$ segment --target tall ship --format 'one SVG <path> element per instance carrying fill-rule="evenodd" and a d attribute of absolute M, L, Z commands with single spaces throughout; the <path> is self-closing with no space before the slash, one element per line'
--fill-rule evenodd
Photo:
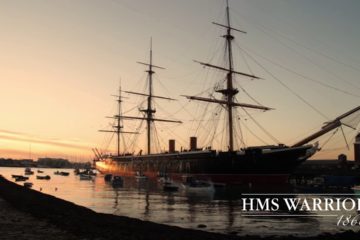
<path fill-rule="evenodd" d="M 234 67 L 232 44 L 235 38 L 232 32 L 246 33 L 231 26 L 228 1 L 226 11 L 226 24 L 213 23 L 218 26 L 225 29 L 224 37 L 226 45 L 225 52 L 227 60 L 226 66 L 219 66 L 203 62 L 197 62 L 205 67 L 211 68 L 225 73 L 225 87 L 215 90 L 220 97 L 183 96 L 190 100 L 220 105 L 226 112 L 226 122 L 227 150 L 215 150 L 208 147 L 199 149 L 196 136 L 190 136 L 189 149 L 176 151 L 174 139 L 170 139 L 168 150 L 157 153 L 152 153 L 152 133 L 154 122 L 182 123 L 179 121 L 159 118 L 155 117 L 156 110 L 153 106 L 153 98 L 160 99 L 174 100 L 170 98 L 159 96 L 153 94 L 153 75 L 156 69 L 163 69 L 153 64 L 152 47 L 150 47 L 150 59 L 148 63 L 138 62 L 147 66 L 148 84 L 148 93 L 124 91 L 130 94 L 146 97 L 146 108 L 140 110 L 144 115 L 140 117 L 123 115 L 121 105 L 123 100 L 121 88 L 117 96 L 118 112 L 114 117 L 116 123 L 113 130 L 103 130 L 107 132 L 114 132 L 117 137 L 117 154 L 104 154 L 94 149 L 96 157 L 95 165 L 100 172 L 117 174 L 123 176 L 133 176 L 138 172 L 150 178 L 154 178 L 165 175 L 173 179 L 180 179 L 185 175 L 190 175 L 200 179 L 210 180 L 215 183 L 224 184 L 256 185 L 279 184 L 287 182 L 289 175 L 302 163 L 314 155 L 319 149 L 318 143 L 310 143 L 319 137 L 343 125 L 342 120 L 359 112 L 359 106 L 328 122 L 317 132 L 290 146 L 282 144 L 237 148 L 234 143 L 237 139 L 234 132 L 237 122 L 234 115 L 235 108 L 248 109 L 256 109 L 262 111 L 267 111 L 272 109 L 264 106 L 237 102 L 236 96 L 240 92 L 234 85 L 234 79 L 236 75 L 253 79 L 259 79 L 254 75 L 238 71 Z M 121 134 L 139 134 L 135 131 L 131 132 L 123 131 L 123 120 L 140 120 L 146 122 L 147 152 L 143 154 L 142 150 L 137 154 L 120 151 Z"/>

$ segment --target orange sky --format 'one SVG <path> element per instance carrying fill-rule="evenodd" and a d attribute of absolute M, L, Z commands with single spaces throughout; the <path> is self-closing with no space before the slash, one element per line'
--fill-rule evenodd
<path fill-rule="evenodd" d="M 188 101 L 179 95 L 191 95 L 208 96 L 202 92 L 222 83 L 223 73 L 201 68 L 193 59 L 222 65 L 223 59 L 223 30 L 211 24 L 212 20 L 224 23 L 224 3 L 218 0 L 175 1 L 157 0 L 150 1 L 138 0 L 76 0 L 53 1 L 39 0 L 0 1 L 0 84 L 0 107 L 1 111 L 0 136 L 0 157 L 33 158 L 48 156 L 69 158 L 73 160 L 91 160 L 93 156 L 91 149 L 95 147 L 114 151 L 114 142 L 110 143 L 111 136 L 99 133 L 98 129 L 109 129 L 109 119 L 104 117 L 116 114 L 116 103 L 110 94 L 116 94 L 120 78 L 124 91 L 145 91 L 146 75 L 144 67 L 135 61 L 147 61 L 150 36 L 153 40 L 155 63 L 167 69 L 157 71 L 154 80 L 154 94 L 177 98 L 176 102 L 156 100 L 156 116 L 184 121 L 183 125 L 160 123 L 157 127 L 159 138 L 159 150 L 167 149 L 167 140 L 174 137 L 177 141 L 177 148 L 187 148 L 189 136 L 199 136 L 199 145 L 204 147 L 210 144 L 209 135 L 216 134 L 215 140 L 211 143 L 215 148 L 226 149 L 227 144 L 221 126 L 216 132 L 212 132 L 217 120 L 223 121 L 223 115 L 217 107 Z M 359 105 L 360 31 L 357 25 L 360 21 L 358 1 L 310 0 L 299 1 L 261 0 L 255 1 L 230 1 L 233 27 L 247 30 L 248 34 L 235 34 L 234 55 L 237 70 L 261 76 L 263 80 L 236 79 L 236 86 L 240 91 L 237 100 L 254 104 L 253 99 L 276 110 L 268 112 L 250 111 L 251 115 L 274 136 L 281 142 L 289 145 L 321 128 L 323 123 Z M 240 111 L 236 114 L 238 130 L 243 136 L 243 142 L 239 141 L 237 147 L 276 143 L 255 125 L 244 112 Z M 339 153 L 344 153 L 353 159 L 352 146 L 356 132 L 344 127 L 351 149 L 347 150 L 340 130 L 314 158 L 336 158 Z M 138 115 L 137 106 L 143 98 L 125 95 L 124 109 L 131 115 Z M 132 151 L 144 149 L 145 136 L 141 133 Z M 124 123 L 126 131 L 132 131 L 138 127 L 138 123 L 128 121 Z M 320 146 L 329 138 L 331 134 L 320 139 Z M 321 115 L 309 106 L 307 102 L 319 110 Z M 242 88 L 253 97 L 248 97 Z M 284 87 L 277 79 L 284 83 L 288 88 Z M 134 140 L 128 139 L 128 146 Z"/>

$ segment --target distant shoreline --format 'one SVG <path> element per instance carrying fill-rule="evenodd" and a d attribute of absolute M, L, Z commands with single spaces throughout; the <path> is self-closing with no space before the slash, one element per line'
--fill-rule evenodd
<path fill-rule="evenodd" d="M 20 159 L 4 158 L 0 158 L 0 167 L 26 167 L 47 168 L 78 168 L 82 169 L 91 167 L 91 162 L 74 162 L 67 160 L 69 159 L 55 158 L 38 158 L 36 161 L 32 159 Z"/>

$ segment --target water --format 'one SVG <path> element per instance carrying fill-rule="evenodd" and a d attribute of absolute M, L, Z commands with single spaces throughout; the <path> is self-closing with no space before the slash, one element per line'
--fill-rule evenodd
<path fill-rule="evenodd" d="M 131 217 L 160 223 L 188 228 L 199 229 L 199 223 L 207 226 L 201 230 L 240 235 L 254 235 L 271 236 L 295 235 L 304 237 L 317 235 L 321 233 L 333 233 L 348 230 L 359 231 L 360 227 L 337 227 L 337 217 L 329 217 L 319 216 L 321 213 L 304 217 L 279 217 L 277 213 L 269 216 L 249 217 L 244 215 L 239 197 L 241 193 L 233 194 L 237 189 L 219 190 L 214 194 L 189 195 L 182 191 L 171 193 L 163 192 L 158 182 L 149 181 L 137 181 L 133 178 L 124 179 L 124 187 L 115 189 L 109 184 L 104 181 L 104 176 L 100 174 L 91 181 L 82 181 L 73 174 L 73 170 L 60 170 L 70 172 L 70 176 L 60 176 L 53 173 L 59 169 L 41 169 L 45 173 L 36 173 L 37 169 L 33 168 L 34 173 L 28 180 L 34 184 L 32 189 L 64 199 L 86 207 L 98 212 L 107 213 Z M 24 168 L 10 168 L 0 167 L 0 174 L 13 181 L 11 174 L 24 174 Z M 35 175 L 50 175 L 52 180 L 37 180 Z M 22 185 L 23 181 L 17 183 Z M 357 212 L 347 212 L 353 214 Z"/>

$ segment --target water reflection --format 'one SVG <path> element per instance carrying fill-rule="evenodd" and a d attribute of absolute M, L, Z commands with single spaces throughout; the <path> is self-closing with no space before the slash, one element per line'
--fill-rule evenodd
<path fill-rule="evenodd" d="M 180 190 L 176 192 L 165 192 L 157 181 L 138 181 L 133 178 L 124 178 L 123 186 L 114 188 L 111 183 L 105 182 L 103 176 L 99 175 L 92 181 L 80 181 L 78 177 L 71 173 L 68 177 L 53 175 L 54 169 L 45 169 L 43 173 L 51 175 L 51 181 L 37 180 L 35 175 L 30 177 L 30 181 L 34 183 L 33 189 L 44 192 L 92 209 L 98 212 L 109 213 L 126 216 L 177 226 L 197 229 L 200 223 L 207 226 L 203 230 L 244 235 L 260 233 L 264 236 L 273 235 L 286 235 L 293 234 L 301 236 L 310 236 L 325 232 L 336 232 L 349 229 L 336 227 L 336 219 L 316 216 L 301 217 L 282 217 L 269 215 L 265 217 L 245 217 L 241 199 L 244 193 L 251 193 L 254 189 L 246 189 L 239 187 L 228 188 L 224 187 L 215 189 L 217 192 L 196 194 Z M 24 173 L 24 168 L 0 168 L 0 173 L 10 180 L 12 174 L 20 174 Z M 266 189 L 261 192 L 268 192 Z"/>

